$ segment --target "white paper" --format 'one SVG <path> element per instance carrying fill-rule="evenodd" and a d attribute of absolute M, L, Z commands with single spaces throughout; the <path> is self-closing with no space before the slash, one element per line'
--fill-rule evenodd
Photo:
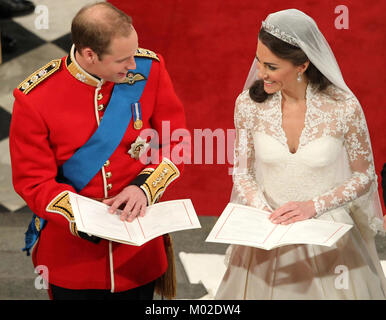
<path fill-rule="evenodd" d="M 120 220 L 120 214 L 121 210 L 117 210 L 117 214 L 112 214 L 108 212 L 109 206 L 105 204 L 77 194 L 69 192 L 70 201 L 78 230 L 93 235 L 118 242 L 134 245 L 142 245 L 148 241 L 166 233 L 177 231 L 198 228 L 202 228 L 190 199 L 167 201 L 148 206 L 144 217 L 138 217 L 131 222 L 123 221 Z"/>
<path fill-rule="evenodd" d="M 311 244 L 316 245 L 331 246 L 350 229 L 352 225 L 330 221 L 313 219 L 301 221 L 288 225 L 273 224 L 268 218 L 271 213 L 254 208 L 233 203 L 229 203 L 221 215 L 205 241 L 212 242 L 236 244 L 250 246 L 269 250 L 281 246 L 292 244 Z"/>

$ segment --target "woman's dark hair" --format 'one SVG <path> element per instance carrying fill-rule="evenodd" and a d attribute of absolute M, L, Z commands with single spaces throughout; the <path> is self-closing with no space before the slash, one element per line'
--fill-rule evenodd
<path fill-rule="evenodd" d="M 309 60 L 305 53 L 299 48 L 279 39 L 262 29 L 259 31 L 259 39 L 273 54 L 282 59 L 290 61 L 295 67 L 302 64 Z M 331 83 L 311 62 L 305 72 L 307 79 L 312 83 L 318 85 L 318 90 L 323 90 L 328 87 Z M 266 100 L 270 94 L 266 93 L 264 90 L 264 83 L 262 79 L 256 80 L 249 90 L 249 94 L 252 100 L 258 102 L 262 102 Z"/>

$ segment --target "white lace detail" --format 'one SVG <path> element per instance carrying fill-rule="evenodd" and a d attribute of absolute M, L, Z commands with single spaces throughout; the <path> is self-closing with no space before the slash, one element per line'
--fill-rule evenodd
<path fill-rule="evenodd" d="M 307 109 L 305 119 L 305 125 L 300 137 L 298 149 L 294 154 L 289 151 L 286 136 L 282 127 L 281 92 L 275 93 L 262 103 L 256 103 L 250 98 L 247 90 L 241 93 L 236 101 L 235 116 L 236 131 L 234 185 L 238 196 L 243 204 L 261 208 L 265 206 L 278 207 L 289 201 L 300 201 L 313 200 L 318 216 L 325 212 L 347 204 L 365 194 L 376 179 L 368 131 L 364 115 L 359 103 L 354 96 L 332 85 L 322 92 L 312 85 L 308 85 L 306 96 Z M 339 170 L 336 159 L 343 152 L 347 152 L 352 175 L 345 181 L 336 181 L 335 173 Z"/>

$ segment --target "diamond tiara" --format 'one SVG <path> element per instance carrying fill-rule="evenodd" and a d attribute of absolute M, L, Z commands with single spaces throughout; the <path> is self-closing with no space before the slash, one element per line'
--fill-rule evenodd
<path fill-rule="evenodd" d="M 280 30 L 280 29 L 269 23 L 265 21 L 263 21 L 262 24 L 263 29 L 267 32 L 283 41 L 284 41 L 294 46 L 299 47 L 299 45 L 296 39 L 293 37 Z"/>

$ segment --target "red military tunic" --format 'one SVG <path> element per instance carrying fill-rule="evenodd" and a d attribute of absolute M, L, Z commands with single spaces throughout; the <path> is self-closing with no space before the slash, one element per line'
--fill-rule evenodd
<path fill-rule="evenodd" d="M 65 190 L 76 192 L 71 186 L 56 181 L 58 167 L 71 157 L 90 137 L 96 130 L 110 99 L 114 83 L 104 81 L 99 89 L 100 80 L 87 73 L 75 62 L 73 49 L 68 57 L 53 61 L 26 79 L 14 92 L 15 99 L 10 134 L 10 146 L 14 188 L 36 215 L 47 220 L 32 255 L 34 265 L 44 265 L 48 267 L 50 283 L 70 289 L 110 289 L 115 292 L 122 291 L 145 284 L 159 277 L 166 271 L 167 261 L 162 237 L 157 238 L 139 247 L 121 244 L 103 239 L 97 244 L 79 237 L 73 231 L 73 224 L 69 216 L 60 211 L 47 210 L 50 203 Z M 115 196 L 133 181 L 142 171 L 150 175 L 159 164 L 146 165 L 132 157 L 128 152 L 131 146 L 136 140 L 142 129 L 153 128 L 161 135 L 162 121 L 170 121 L 170 130 L 185 128 L 185 117 L 183 107 L 174 90 L 162 57 L 146 50 L 140 49 L 137 54 L 153 60 L 149 76 L 140 101 L 142 112 L 143 128 L 137 131 L 131 122 L 121 142 L 104 166 L 79 194 L 92 198 L 103 198 Z M 177 177 L 182 170 L 183 163 L 173 166 Z M 177 142 L 171 142 L 171 151 Z"/>

